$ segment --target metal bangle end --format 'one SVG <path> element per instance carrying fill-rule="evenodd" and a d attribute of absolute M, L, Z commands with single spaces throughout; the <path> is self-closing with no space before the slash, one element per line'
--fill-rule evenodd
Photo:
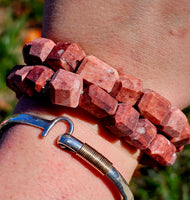
<path fill-rule="evenodd" d="M 121 194 L 124 200 L 134 200 L 133 194 L 132 193 L 127 183 L 122 175 L 118 172 L 116 168 L 114 168 L 111 162 L 101 154 L 98 152 L 93 148 L 87 144 L 82 142 L 76 138 L 66 133 L 59 137 L 59 138 L 57 142 L 60 147 L 63 148 L 67 148 L 69 149 L 78 155 L 84 160 L 104 175 L 106 175 L 114 184 L 117 188 Z"/>
<path fill-rule="evenodd" d="M 18 115 L 14 115 L 12 116 L 8 119 L 1 123 L 0 130 L 1 132 L 4 128 L 8 128 L 11 124 L 19 123 L 31 125 L 43 129 L 43 131 L 41 134 L 42 138 L 43 137 L 47 136 L 52 127 L 57 123 L 57 122 L 62 121 L 66 122 L 68 126 L 68 132 L 60 136 L 57 142 L 60 148 L 68 149 L 74 152 L 95 168 L 104 175 L 106 175 L 114 184 L 117 187 L 121 194 L 124 200 L 134 200 L 133 194 L 132 193 L 127 183 L 121 174 L 115 169 L 110 161 L 101 154 L 98 152 L 93 148 L 87 144 L 82 142 L 76 138 L 72 136 L 73 131 L 74 127 L 73 123 L 69 118 L 65 117 L 58 117 L 52 120 L 48 120 L 40 118 L 39 117 L 25 114 L 22 114 Z"/>

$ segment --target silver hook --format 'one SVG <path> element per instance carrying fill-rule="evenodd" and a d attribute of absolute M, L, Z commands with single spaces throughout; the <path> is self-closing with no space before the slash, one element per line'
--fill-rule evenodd
<path fill-rule="evenodd" d="M 68 129 L 68 134 L 71 135 L 72 135 L 74 127 L 73 123 L 69 118 L 65 117 L 58 117 L 52 120 L 48 120 L 40 118 L 36 116 L 24 114 L 16 114 L 18 115 L 13 115 L 9 118 L 1 123 L 0 129 L 4 129 L 2 128 L 12 125 L 10 124 L 19 123 L 26 124 L 35 126 L 40 128 L 44 130 L 43 131 L 41 134 L 42 138 L 43 137 L 47 136 L 50 130 L 56 123 L 60 121 L 64 121 L 67 122 L 69 128 Z"/>
<path fill-rule="evenodd" d="M 74 152 L 81 157 L 90 164 L 103 174 L 105 175 L 113 182 L 120 192 L 124 200 L 134 200 L 132 193 L 129 188 L 127 183 L 123 177 L 112 164 L 109 160 L 90 146 L 87 144 L 82 142 L 76 138 L 72 136 L 71 136 L 73 132 L 74 127 L 73 123 L 69 118 L 65 117 L 58 117 L 52 120 L 48 120 L 44 119 L 31 115 L 24 114 L 20 114 L 18 115 L 14 115 L 12 116 L 8 119 L 2 122 L 0 126 L 0 132 L 5 128 L 9 127 L 12 124 L 19 123 L 31 125 L 41 128 L 43 131 L 41 135 L 43 137 L 47 136 L 47 135 L 52 127 L 59 121 L 66 121 L 69 127 L 68 132 L 59 137 L 57 144 L 62 148 L 66 148 Z"/>
<path fill-rule="evenodd" d="M 58 138 L 57 144 L 62 148 L 66 148 L 72 151 L 77 155 L 88 163 L 104 175 L 106 175 L 113 183 L 118 189 L 121 194 L 123 198 L 123 200 L 134 200 L 133 194 L 132 193 L 127 183 L 124 178 L 119 172 L 112 164 L 111 162 L 100 153 L 93 148 L 87 144 L 82 142 L 76 138 L 66 133 L 62 135 Z"/>

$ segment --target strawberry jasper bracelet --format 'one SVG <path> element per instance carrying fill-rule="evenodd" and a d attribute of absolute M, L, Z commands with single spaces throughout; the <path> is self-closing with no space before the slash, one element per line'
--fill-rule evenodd
<path fill-rule="evenodd" d="M 87 56 L 78 44 L 74 43 L 64 43 L 60 42 L 56 44 L 51 39 L 42 38 L 38 38 L 33 41 L 26 43 L 23 49 L 23 55 L 26 65 L 18 65 L 13 68 L 7 77 L 7 85 L 16 92 L 18 98 L 24 94 L 33 97 L 38 96 L 38 98 L 49 98 L 52 104 L 75 108 L 79 106 L 101 120 L 108 129 L 116 136 L 123 140 L 130 145 L 141 150 L 142 154 L 150 158 L 155 162 L 165 166 L 174 164 L 176 157 L 176 152 L 182 151 L 183 147 L 190 142 L 190 126 L 186 117 L 180 109 L 171 106 L 170 102 L 156 92 L 151 90 L 142 88 L 142 80 L 127 74 L 118 74 L 117 70 L 113 68 L 109 65 L 92 55 Z"/>

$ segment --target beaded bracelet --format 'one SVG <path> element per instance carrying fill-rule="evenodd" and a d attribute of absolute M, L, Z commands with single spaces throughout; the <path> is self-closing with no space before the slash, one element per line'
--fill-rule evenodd
<path fill-rule="evenodd" d="M 142 80 L 127 74 L 118 74 L 117 70 L 92 55 L 87 56 L 78 44 L 74 43 L 64 43 L 60 42 L 56 44 L 51 40 L 46 38 L 41 37 L 25 44 L 23 48 L 23 55 L 26 65 L 16 65 L 7 76 L 7 85 L 16 92 L 18 98 L 22 95 L 35 96 L 49 98 L 53 104 L 75 108 L 79 106 L 101 120 L 108 129 L 116 136 L 123 140 L 130 145 L 141 150 L 142 154 L 147 156 L 157 163 L 165 166 L 174 164 L 176 158 L 176 152 L 180 152 L 186 144 L 190 143 L 190 126 L 186 117 L 180 109 L 171 106 L 170 102 L 156 92 L 148 89 L 143 89 Z M 144 159 L 142 162 L 146 163 Z"/>

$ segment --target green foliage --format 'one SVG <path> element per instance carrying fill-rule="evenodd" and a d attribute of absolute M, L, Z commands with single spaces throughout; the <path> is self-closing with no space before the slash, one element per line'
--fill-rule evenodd
<path fill-rule="evenodd" d="M 15 15 L 13 16 L 18 17 L 20 18 L 22 14 L 26 14 L 28 18 L 28 21 L 35 21 L 35 23 L 40 23 L 42 22 L 43 10 L 43 1 L 35 0 L 19 0 L 15 1 L 9 0 L 0 0 L 0 3 L 1 7 L 8 7 L 12 9 L 12 11 L 11 12 Z"/>
<path fill-rule="evenodd" d="M 22 54 L 23 38 L 23 33 L 27 31 L 27 28 L 32 27 L 41 27 L 42 22 L 43 6 L 43 1 L 35 0 L 19 0 L 15 1 L 9 0 L 0 0 L 0 10 L 2 18 L 0 18 L 0 120 L 2 121 L 5 117 L 11 113 L 17 101 L 15 97 L 11 91 L 6 87 L 5 78 L 11 68 L 17 64 L 23 64 Z"/>
<path fill-rule="evenodd" d="M 21 36 L 22 36 L 22 32 L 27 26 L 32 25 L 37 25 L 42 23 L 43 6 L 43 2 L 41 2 L 37 0 L 19 0 L 15 1 L 9 0 L 1 0 L 0 3 L 1 7 L 4 8 L 7 15 L 6 20 L 3 24 L 3 29 L 0 33 L 0 64 L 1 66 L 0 71 L 1 69 L 0 78 L 0 90 L 3 90 L 5 87 L 5 79 L 6 75 L 11 68 L 15 65 L 19 63 L 20 63 L 22 56 L 21 52 L 22 42 L 23 42 Z"/>
<path fill-rule="evenodd" d="M 178 154 L 178 158 L 174 165 L 169 167 L 157 168 L 152 168 L 143 166 L 140 170 L 141 174 L 141 176 L 136 177 L 132 179 L 131 185 L 135 198 L 135 200 L 190 200 L 190 187 L 189 183 L 190 179 L 190 146 L 186 146 L 184 150 L 180 153 Z"/>
<path fill-rule="evenodd" d="M 18 49 L 21 44 L 19 35 L 22 27 L 23 27 L 26 21 L 26 19 L 27 18 L 23 17 L 15 21 L 10 13 L 8 17 L 3 31 L 2 32 L 0 36 L 0 63 L 1 67 L 0 80 L 0 89 L 6 88 L 5 87 L 5 77 L 8 72 L 12 67 L 18 63 L 19 63 L 19 58 L 21 55 L 21 53 L 19 53 Z"/>

